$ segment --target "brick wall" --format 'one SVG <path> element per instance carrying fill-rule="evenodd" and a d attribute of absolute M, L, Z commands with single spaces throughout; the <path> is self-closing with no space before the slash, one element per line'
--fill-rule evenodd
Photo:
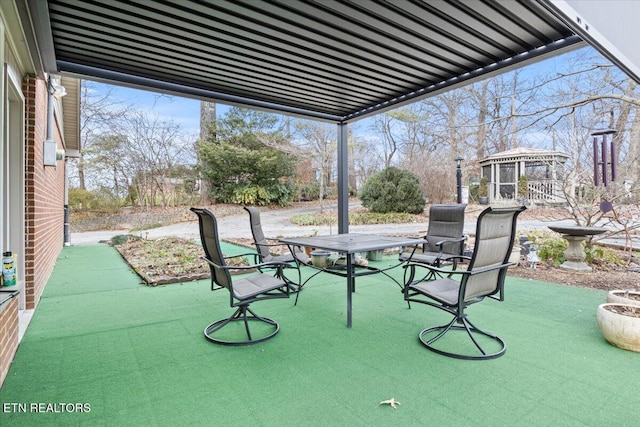
<path fill-rule="evenodd" d="M 0 388 L 6 376 L 18 346 L 19 321 L 18 312 L 18 298 L 14 297 L 3 305 L 0 309 Z"/>
<path fill-rule="evenodd" d="M 55 264 L 57 258 L 63 246 L 64 204 L 64 188 L 65 178 L 64 161 L 58 161 L 56 167 L 43 165 L 43 142 L 46 138 L 47 118 L 47 84 L 45 80 L 30 76 L 25 78 L 23 85 L 23 91 L 25 95 L 26 111 L 25 127 L 26 131 L 25 154 L 26 165 L 25 184 L 26 213 L 25 252 L 25 291 L 26 309 L 32 309 L 36 307 Z M 58 143 L 58 148 L 62 148 L 59 130 L 54 125 L 54 138 Z"/>

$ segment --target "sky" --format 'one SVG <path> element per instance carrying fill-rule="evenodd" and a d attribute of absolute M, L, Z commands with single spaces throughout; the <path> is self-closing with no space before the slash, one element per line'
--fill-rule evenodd
<path fill-rule="evenodd" d="M 166 95 L 157 93 L 101 83 L 92 83 L 97 91 L 106 91 L 110 90 L 113 97 L 159 118 L 173 121 L 183 129 L 187 135 L 193 135 L 195 140 L 199 136 L 200 101 L 193 99 L 176 96 Z M 528 66 L 521 69 L 523 73 L 538 73 L 562 70 L 571 56 L 561 55 Z M 353 129 L 354 135 L 364 136 L 368 129 L 368 124 L 366 120 L 355 122 Z M 217 102 L 217 116 L 221 118 L 231 107 Z"/>
<path fill-rule="evenodd" d="M 113 98 L 119 100 L 128 105 L 163 119 L 170 120 L 179 125 L 189 134 L 199 135 L 200 105 L 200 101 L 188 98 L 166 95 L 155 92 L 141 90 L 120 86 L 94 82 L 92 84 L 97 92 L 106 92 L 110 90 Z M 221 105 L 217 111 L 218 115 L 225 112 L 228 108 Z"/>

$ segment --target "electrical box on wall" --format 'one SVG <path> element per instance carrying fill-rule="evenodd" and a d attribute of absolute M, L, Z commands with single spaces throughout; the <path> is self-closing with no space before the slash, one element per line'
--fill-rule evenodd
<path fill-rule="evenodd" d="M 54 140 L 44 140 L 44 166 L 56 166 L 56 162 L 57 162 L 56 158 L 57 144 Z"/>

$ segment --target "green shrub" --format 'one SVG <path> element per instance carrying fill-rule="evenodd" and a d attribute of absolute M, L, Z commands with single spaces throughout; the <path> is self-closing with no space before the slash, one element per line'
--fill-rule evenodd
<path fill-rule="evenodd" d="M 477 201 L 479 197 L 479 191 L 480 187 L 479 184 L 470 184 L 469 187 L 469 200 L 473 201 Z"/>
<path fill-rule="evenodd" d="M 281 206 L 285 206 L 290 205 L 293 200 L 293 186 L 289 184 L 277 183 L 267 186 L 239 184 L 233 184 L 229 183 L 222 189 L 216 191 L 212 191 L 212 196 L 217 200 L 224 203 L 232 203 L 263 206 L 271 204 L 277 204 Z"/>
<path fill-rule="evenodd" d="M 425 199 L 418 178 L 410 172 L 393 167 L 390 167 L 371 176 L 363 185 L 360 193 L 360 197 L 363 207 L 367 208 L 376 213 L 404 212 L 405 213 L 418 214 L 423 212 L 425 205 Z"/>
<path fill-rule="evenodd" d="M 569 243 L 563 238 L 554 233 L 539 230 L 527 233 L 528 239 L 538 247 L 538 255 L 543 262 L 547 262 L 557 267 L 565 261 L 564 253 Z M 625 265 L 626 261 L 618 255 L 618 253 L 608 248 L 596 245 L 587 248 L 584 241 L 583 245 L 586 256 L 585 261 L 589 264 L 606 264 Z"/>
<path fill-rule="evenodd" d="M 299 188 L 299 199 L 305 201 L 311 201 L 319 199 L 320 192 L 320 188 L 319 183 L 315 182 L 306 186 Z"/>
<path fill-rule="evenodd" d="M 557 234 L 545 231 L 535 231 L 527 234 L 528 240 L 530 241 L 538 247 L 538 255 L 542 262 L 549 263 L 557 267 L 565 261 L 564 253 L 568 245 L 567 241 L 561 237 L 557 236 Z"/>
<path fill-rule="evenodd" d="M 483 176 L 484 177 L 481 177 L 478 189 L 478 197 L 488 197 L 488 181 L 487 177 Z"/>
<path fill-rule="evenodd" d="M 131 240 L 141 240 L 141 237 L 129 234 L 125 234 L 127 235 L 117 235 L 112 237 L 110 241 L 112 245 L 117 246 L 123 245 L 130 241 Z"/>
<path fill-rule="evenodd" d="M 611 264 L 620 265 L 625 265 L 626 261 L 619 256 L 616 252 L 608 248 L 600 246 L 594 245 L 594 246 L 585 248 L 586 262 L 590 264 L 599 263 Z"/>
<path fill-rule="evenodd" d="M 526 176 L 525 175 L 521 175 L 518 182 L 518 188 L 517 190 L 519 199 L 520 198 L 527 198 L 528 200 L 528 180 Z"/>

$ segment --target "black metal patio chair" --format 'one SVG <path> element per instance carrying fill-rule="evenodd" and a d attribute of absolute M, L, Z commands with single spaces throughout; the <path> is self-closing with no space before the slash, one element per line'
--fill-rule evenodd
<path fill-rule="evenodd" d="M 480 214 L 477 221 L 475 247 L 466 270 L 456 269 L 443 269 L 412 261 L 405 267 L 411 272 L 405 276 L 411 279 L 405 283 L 404 298 L 408 303 L 413 302 L 429 305 L 445 311 L 453 315 L 453 319 L 447 324 L 428 328 L 421 331 L 419 337 L 422 344 L 430 350 L 449 357 L 464 359 L 489 359 L 501 356 L 506 350 L 506 345 L 502 339 L 495 335 L 477 328 L 468 318 L 465 310 L 472 304 L 482 301 L 487 297 L 501 301 L 504 301 L 504 282 L 507 270 L 513 264 L 508 262 L 514 244 L 517 216 L 527 208 L 523 206 L 515 208 L 488 208 Z M 416 270 L 425 268 L 441 276 L 436 280 L 415 280 Z M 450 331 L 464 331 L 472 341 L 473 346 L 467 346 L 468 340 L 443 339 Z M 444 345 L 436 347 L 440 339 Z M 484 349 L 491 346 L 490 352 Z"/>
<path fill-rule="evenodd" d="M 426 241 L 422 248 L 422 252 L 402 251 L 399 259 L 405 261 L 411 259 L 412 262 L 420 263 L 438 268 L 449 265 L 455 266 L 463 252 L 465 239 L 464 234 L 464 219 L 466 204 L 433 204 L 429 210 L 429 221 L 427 233 L 424 237 Z M 434 271 L 428 270 L 427 275 L 423 280 L 432 280 L 435 276 Z M 415 277 L 409 277 L 407 281 L 413 281 Z M 415 272 L 412 268 L 409 272 Z"/>
<path fill-rule="evenodd" d="M 276 262 L 281 263 L 289 263 L 298 262 L 307 265 L 310 261 L 303 248 L 294 248 L 295 252 L 295 258 L 292 253 L 289 249 L 285 254 L 279 255 L 271 255 L 270 248 L 278 247 L 288 247 L 281 243 L 278 243 L 276 239 L 266 238 L 262 228 L 259 208 L 251 206 L 245 206 L 244 208 L 249 214 L 250 222 L 250 226 L 257 253 L 256 256 L 256 264 Z M 276 275 L 283 271 L 281 268 L 277 268 L 273 271 Z M 269 269 L 273 269 L 267 264 L 267 267 L 260 267 L 261 271 Z M 296 285 L 292 291 L 298 291 Z M 275 243 L 269 243 L 270 240 Z"/>
<path fill-rule="evenodd" d="M 289 298 L 292 282 L 281 272 L 275 276 L 263 273 L 242 276 L 233 280 L 229 270 L 252 270 L 265 267 L 280 268 L 290 267 L 288 263 L 278 262 L 271 262 L 246 266 L 228 266 L 226 259 L 254 255 L 249 253 L 225 257 L 221 250 L 216 218 L 208 209 L 192 208 L 190 209 L 198 216 L 201 241 L 205 253 L 204 260 L 209 264 L 211 272 L 212 290 L 226 288 L 230 294 L 230 307 L 236 307 L 236 311 L 229 317 L 221 319 L 212 323 L 205 328 L 204 333 L 206 339 L 212 342 L 225 345 L 246 345 L 261 342 L 271 338 L 279 332 L 279 325 L 275 320 L 257 315 L 250 307 L 252 303 L 264 300 L 278 298 Z M 244 331 L 241 338 L 237 338 L 237 334 L 226 334 L 220 330 L 237 321 L 244 321 Z M 250 322 L 259 322 L 267 325 L 267 334 L 255 339 L 252 334 L 250 328 Z"/>
<path fill-rule="evenodd" d="M 286 247 L 287 245 L 277 242 L 277 239 L 270 239 L 265 236 L 262 227 L 259 208 L 251 206 L 245 206 L 244 209 L 249 213 L 250 221 L 250 226 L 254 242 L 258 255 L 258 261 L 261 263 L 273 261 L 282 262 L 293 262 L 296 260 L 289 250 L 285 254 L 279 255 L 272 255 L 269 248 L 274 247 Z M 307 263 L 310 261 L 304 252 L 301 250 L 296 252 L 296 258 L 303 263 Z M 270 240 L 276 243 L 269 243 Z"/>

